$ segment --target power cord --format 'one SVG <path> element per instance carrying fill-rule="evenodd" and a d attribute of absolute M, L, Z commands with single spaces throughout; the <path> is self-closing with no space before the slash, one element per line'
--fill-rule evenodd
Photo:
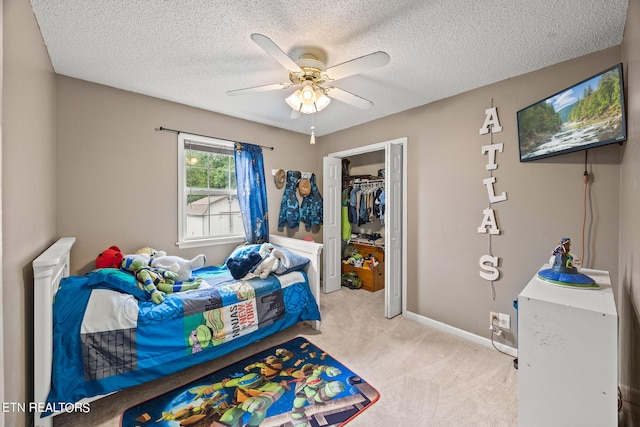
<path fill-rule="evenodd" d="M 491 342 L 493 346 L 497 351 L 510 357 L 513 358 L 513 356 L 501 350 L 496 346 L 493 338 L 494 334 L 500 336 L 502 333 L 502 329 L 498 326 L 499 322 L 497 318 L 493 318 L 492 321 L 492 328 L 490 332 L 490 336 Z M 500 331 L 498 332 L 494 332 L 495 330 Z"/>
<path fill-rule="evenodd" d="M 502 330 L 499 325 L 499 320 L 498 318 L 494 316 L 492 319 L 492 330 L 495 335 L 499 336 L 502 334 Z"/>
<path fill-rule="evenodd" d="M 589 174 L 587 170 L 587 160 L 588 150 L 585 150 L 585 167 L 583 177 L 584 186 L 583 207 L 583 213 L 582 236 L 582 252 L 580 260 L 581 267 L 586 267 L 584 256 L 585 252 L 585 232 L 587 212 L 587 191 L 589 179 Z"/>

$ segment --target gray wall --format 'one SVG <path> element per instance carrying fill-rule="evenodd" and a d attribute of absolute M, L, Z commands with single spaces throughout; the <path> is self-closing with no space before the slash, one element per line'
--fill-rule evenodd
<path fill-rule="evenodd" d="M 3 26 L 3 38 L 2 151 L 2 213 L 3 299 L 2 312 L 4 328 L 4 402 L 27 402 L 32 400 L 33 280 L 30 262 L 56 238 L 55 219 L 56 194 L 55 175 L 55 78 L 50 61 L 28 1 L 4 1 Z M 26 425 L 24 413 L 4 413 L 5 421 L 8 426 Z"/>

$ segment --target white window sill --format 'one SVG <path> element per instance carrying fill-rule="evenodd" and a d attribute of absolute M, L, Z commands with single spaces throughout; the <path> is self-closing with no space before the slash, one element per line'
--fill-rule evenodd
<path fill-rule="evenodd" d="M 230 236 L 228 237 L 214 238 L 208 239 L 192 240 L 177 242 L 176 244 L 180 249 L 195 248 L 197 247 L 212 246 L 230 244 L 234 243 L 238 244 L 240 243 L 244 243 L 245 239 L 244 236 Z"/>

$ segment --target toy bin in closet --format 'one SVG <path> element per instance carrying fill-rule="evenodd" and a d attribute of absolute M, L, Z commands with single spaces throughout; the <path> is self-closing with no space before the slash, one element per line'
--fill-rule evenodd
<path fill-rule="evenodd" d="M 369 263 L 364 263 L 362 267 L 343 263 L 342 266 L 342 273 L 355 272 L 362 281 L 362 289 L 373 292 L 377 291 L 384 288 L 385 281 L 384 270 L 384 248 L 365 241 L 359 242 L 352 240 L 350 244 L 354 246 L 366 261 L 372 258 L 376 260 L 376 264 Z"/>

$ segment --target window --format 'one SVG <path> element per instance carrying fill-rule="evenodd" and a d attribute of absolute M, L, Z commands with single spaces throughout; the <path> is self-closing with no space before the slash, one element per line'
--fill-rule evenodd
<path fill-rule="evenodd" d="M 178 139 L 178 247 L 185 248 L 224 243 L 242 242 L 244 238 L 244 229 L 238 202 L 233 145 L 229 142 L 207 137 L 180 133 Z"/>

